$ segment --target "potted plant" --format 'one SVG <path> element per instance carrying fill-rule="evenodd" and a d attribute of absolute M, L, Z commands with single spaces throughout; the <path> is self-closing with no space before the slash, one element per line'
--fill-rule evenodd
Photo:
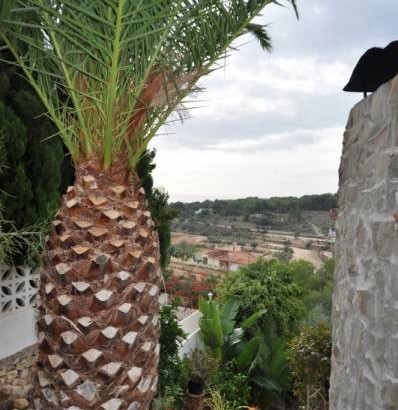
<path fill-rule="evenodd" d="M 214 359 L 212 355 L 205 350 L 195 349 L 190 357 L 186 359 L 187 361 L 188 375 L 187 392 L 188 396 L 199 397 L 203 397 L 205 392 L 205 386 L 212 376 L 218 369 L 218 362 Z"/>

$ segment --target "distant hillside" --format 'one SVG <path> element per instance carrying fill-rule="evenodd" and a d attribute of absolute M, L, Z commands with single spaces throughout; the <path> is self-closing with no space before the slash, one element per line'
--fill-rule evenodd
<path fill-rule="evenodd" d="M 327 234 L 332 223 L 329 218 L 329 210 L 337 205 L 337 194 L 326 193 L 318 195 L 307 195 L 300 197 L 273 197 L 266 199 L 254 197 L 239 199 L 206 201 L 189 203 L 177 202 L 170 204 L 172 208 L 178 212 L 178 216 L 173 222 L 172 230 L 214 237 L 241 237 L 248 236 L 250 231 L 257 230 L 270 230 L 285 231 L 307 235 L 314 234 L 318 236 Z"/>
<path fill-rule="evenodd" d="M 268 199 L 263 199 L 255 197 L 251 197 L 240 199 L 205 201 L 188 203 L 178 202 L 171 204 L 171 207 L 179 212 L 179 217 L 189 217 L 195 215 L 195 213 L 209 213 L 218 214 L 224 216 L 230 216 L 234 215 L 241 216 L 249 216 L 255 214 L 260 214 L 266 212 L 270 212 L 287 213 L 293 211 L 329 211 L 329 209 L 337 206 L 337 194 L 326 193 L 318 195 L 307 195 L 300 197 L 272 197 Z"/>

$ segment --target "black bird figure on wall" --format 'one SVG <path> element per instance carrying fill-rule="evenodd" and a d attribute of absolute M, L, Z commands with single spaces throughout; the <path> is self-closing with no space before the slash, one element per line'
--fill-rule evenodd
<path fill-rule="evenodd" d="M 394 41 L 384 48 L 375 47 L 368 50 L 362 55 L 354 69 L 350 79 L 346 86 L 342 89 L 345 91 L 358 92 L 363 92 L 365 97 L 367 96 L 367 92 L 374 92 L 381 85 L 389 81 L 398 74 L 398 41 Z"/>

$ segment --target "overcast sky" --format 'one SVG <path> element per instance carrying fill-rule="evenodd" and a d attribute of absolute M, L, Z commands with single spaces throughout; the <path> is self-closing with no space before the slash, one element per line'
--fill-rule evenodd
<path fill-rule="evenodd" d="M 196 109 L 191 111 L 191 118 L 180 124 L 169 126 L 151 144 L 157 149 L 155 183 L 169 192 L 171 201 L 190 201 L 219 198 L 262 197 L 312 194 L 337 191 L 339 158 L 341 154 L 342 136 L 350 108 L 362 98 L 361 94 L 349 94 L 341 91 L 360 56 L 371 46 L 384 46 L 398 38 L 398 0 L 297 0 L 301 19 L 297 22 L 293 10 L 272 5 L 265 8 L 261 20 L 268 23 L 274 49 L 271 54 L 264 53 L 253 40 L 244 45 L 227 60 L 226 67 L 211 74 L 200 83 L 207 90 L 199 96 Z M 239 43 L 251 40 L 244 37 Z"/>

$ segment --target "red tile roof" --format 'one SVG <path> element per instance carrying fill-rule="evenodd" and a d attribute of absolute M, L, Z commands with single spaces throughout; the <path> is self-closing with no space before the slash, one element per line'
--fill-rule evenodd
<path fill-rule="evenodd" d="M 231 251 L 220 249 L 215 249 L 207 253 L 207 256 L 214 259 L 218 259 L 219 261 L 226 262 L 234 264 L 245 265 L 255 263 L 257 259 L 254 255 L 248 252 L 240 251 L 233 252 Z"/>

